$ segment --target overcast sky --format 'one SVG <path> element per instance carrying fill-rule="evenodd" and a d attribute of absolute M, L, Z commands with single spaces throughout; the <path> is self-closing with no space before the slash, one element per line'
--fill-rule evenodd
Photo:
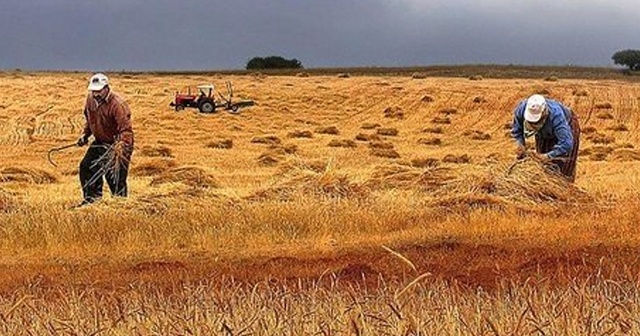
<path fill-rule="evenodd" d="M 612 66 L 611 55 L 621 49 L 640 49 L 640 2 L 634 0 L 288 0 L 0 0 L 0 69 L 135 70 L 207 70 L 242 69 L 251 57 L 276 55 L 300 60 L 305 67 L 377 66 L 399 66 L 476 63 Z"/>

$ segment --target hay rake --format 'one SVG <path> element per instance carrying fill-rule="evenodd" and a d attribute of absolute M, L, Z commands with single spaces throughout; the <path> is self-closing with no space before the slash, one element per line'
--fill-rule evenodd
<path fill-rule="evenodd" d="M 67 149 L 73 147 L 78 147 L 78 144 L 76 143 L 72 143 L 74 144 L 70 144 L 54 148 L 50 149 L 48 152 L 47 156 L 48 160 L 54 167 L 58 167 L 56 163 L 53 161 L 52 156 L 53 153 Z"/>

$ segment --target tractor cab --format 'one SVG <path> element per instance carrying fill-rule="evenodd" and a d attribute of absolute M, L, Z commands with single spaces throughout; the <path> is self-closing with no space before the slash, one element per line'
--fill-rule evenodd
<path fill-rule="evenodd" d="M 201 85 L 197 87 L 199 95 L 198 98 L 204 98 L 202 97 L 212 98 L 215 87 L 211 84 L 207 84 L 205 85 Z"/>

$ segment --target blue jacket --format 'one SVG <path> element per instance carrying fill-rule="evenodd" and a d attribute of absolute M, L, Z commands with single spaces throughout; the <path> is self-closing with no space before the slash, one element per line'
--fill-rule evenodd
<path fill-rule="evenodd" d="M 554 158 L 568 156 L 572 149 L 574 141 L 572 131 L 569 124 L 571 117 L 571 110 L 555 100 L 546 99 L 547 106 L 549 111 L 549 115 L 543 126 L 535 135 L 536 139 L 555 140 L 555 144 L 553 148 L 550 152 L 541 154 L 547 154 L 550 158 Z M 524 146 L 525 142 L 524 129 L 524 114 L 526 103 L 526 98 L 518 105 L 514 111 L 514 117 L 511 134 L 517 143 Z"/>

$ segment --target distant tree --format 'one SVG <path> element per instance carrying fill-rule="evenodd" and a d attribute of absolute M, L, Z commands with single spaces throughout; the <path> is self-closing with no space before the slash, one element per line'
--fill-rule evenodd
<path fill-rule="evenodd" d="M 629 49 L 625 50 L 619 51 L 613 54 L 612 59 L 615 64 L 627 66 L 631 70 L 640 70 L 640 50 L 634 50 Z"/>
<path fill-rule="evenodd" d="M 264 58 L 260 57 L 255 57 L 248 61 L 246 67 L 247 70 L 275 69 L 299 69 L 303 68 L 302 63 L 298 60 L 294 58 L 294 59 L 289 60 L 279 56 L 269 56 Z"/>

